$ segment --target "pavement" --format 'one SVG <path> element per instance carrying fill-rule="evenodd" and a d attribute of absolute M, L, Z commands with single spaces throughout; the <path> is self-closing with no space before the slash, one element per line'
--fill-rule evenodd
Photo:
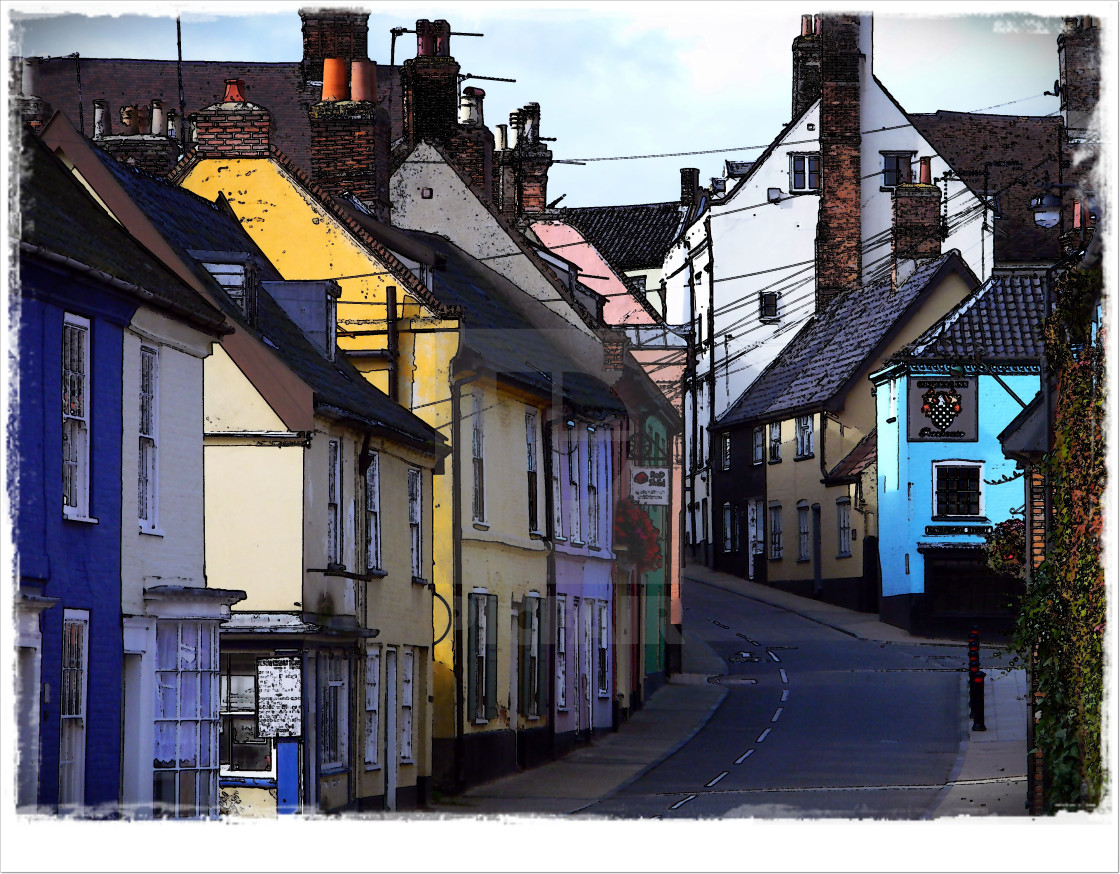
<path fill-rule="evenodd" d="M 656 690 L 636 713 L 615 732 L 607 732 L 558 760 L 473 787 L 460 795 L 442 799 L 429 807 L 433 813 L 468 815 L 576 815 L 598 801 L 618 793 L 680 749 L 703 728 L 725 698 L 728 690 L 717 683 L 727 666 L 701 638 L 686 636 L 682 654 L 682 671 Z M 949 781 L 926 818 L 969 816 L 1026 816 L 1027 692 L 1024 669 L 986 669 L 984 731 L 974 730 L 967 707 L 967 673 L 961 673 L 961 744 Z M 685 578 L 779 607 L 862 640 L 961 647 L 964 662 L 963 641 L 923 638 L 877 620 L 877 616 L 802 597 L 692 564 L 685 569 Z"/>

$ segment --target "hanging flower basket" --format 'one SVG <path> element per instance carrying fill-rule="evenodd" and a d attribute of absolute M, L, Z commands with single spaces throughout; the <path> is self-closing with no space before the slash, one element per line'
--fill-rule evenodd
<path fill-rule="evenodd" d="M 659 531 L 653 525 L 649 516 L 640 506 L 630 499 L 623 499 L 618 502 L 615 509 L 613 533 L 615 553 L 625 553 L 640 573 L 653 569 L 662 567 L 663 562 L 659 540 Z"/>
<path fill-rule="evenodd" d="M 1012 518 L 999 523 L 987 533 L 983 547 L 986 557 L 988 566 L 993 572 L 1022 579 L 1026 578 L 1026 550 L 1025 521 L 1021 518 Z"/>

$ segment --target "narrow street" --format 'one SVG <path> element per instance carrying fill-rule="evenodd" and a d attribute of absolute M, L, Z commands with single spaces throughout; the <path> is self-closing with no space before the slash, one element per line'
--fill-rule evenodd
<path fill-rule="evenodd" d="M 789 611 L 694 580 L 687 580 L 685 632 L 690 641 L 702 640 L 727 666 L 720 682 L 729 693 L 705 727 L 676 753 L 616 795 L 582 811 L 590 815 L 652 818 L 759 817 L 921 818 L 932 813 L 957 761 L 964 724 L 960 670 L 966 659 L 964 646 L 862 640 Z M 991 651 L 985 651 L 986 666 L 995 666 Z"/>

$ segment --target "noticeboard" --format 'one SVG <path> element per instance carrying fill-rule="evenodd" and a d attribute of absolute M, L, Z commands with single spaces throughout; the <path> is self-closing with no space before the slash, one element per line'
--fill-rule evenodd
<path fill-rule="evenodd" d="M 300 659 L 296 657 L 259 658 L 257 662 L 258 724 L 257 737 L 299 737 L 301 733 L 302 692 Z"/>
<path fill-rule="evenodd" d="M 637 504 L 665 506 L 669 505 L 669 469 L 662 467 L 636 467 L 631 470 L 630 495 Z"/>

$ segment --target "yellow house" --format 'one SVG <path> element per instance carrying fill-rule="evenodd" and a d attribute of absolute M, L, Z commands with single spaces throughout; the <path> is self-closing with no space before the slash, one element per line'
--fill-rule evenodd
<path fill-rule="evenodd" d="M 544 428 L 549 409 L 578 404 L 591 410 L 617 411 L 619 404 L 601 384 L 589 379 L 519 312 L 528 305 L 549 313 L 517 287 L 442 238 L 381 226 L 354 201 L 327 195 L 274 149 L 254 150 L 243 143 L 269 126 L 267 111 L 242 101 L 225 101 L 199 113 L 196 150 L 176 173 L 180 185 L 208 199 L 222 197 L 250 236 L 289 280 L 333 280 L 337 285 L 338 343 L 365 376 L 437 429 L 452 443 L 451 475 L 434 479 L 432 496 L 434 613 L 433 681 L 433 771 L 437 784 L 454 787 L 478 781 L 548 756 L 551 742 L 548 714 L 549 576 L 549 546 L 545 539 Z M 234 142 L 208 135 L 207 118 L 221 119 L 223 135 Z M 572 326 L 553 316 L 559 338 Z M 595 344 L 595 337 L 584 331 L 584 343 Z M 509 477 L 510 463 L 520 471 Z"/>
<path fill-rule="evenodd" d="M 888 357 L 921 334 L 967 295 L 979 283 L 955 249 L 943 255 L 916 262 L 907 277 L 888 276 L 844 294 L 811 320 L 717 422 L 712 434 L 713 456 L 723 463 L 713 464 L 717 559 L 723 567 L 780 588 L 866 611 L 878 610 L 878 567 L 874 548 L 880 523 L 876 502 L 875 403 L 866 378 Z"/>
<path fill-rule="evenodd" d="M 284 281 L 227 208 L 122 166 L 57 118 L 44 136 L 113 215 L 195 289 L 220 306 L 234 331 L 206 362 L 204 376 L 205 545 L 208 586 L 235 579 L 248 595 L 221 634 L 221 730 L 217 761 L 224 814 L 245 816 L 348 808 L 375 809 L 417 805 L 426 792 L 431 773 L 432 616 L 433 470 L 445 451 L 440 434 L 367 383 L 337 349 L 334 309 L 339 287 L 327 281 Z"/>

